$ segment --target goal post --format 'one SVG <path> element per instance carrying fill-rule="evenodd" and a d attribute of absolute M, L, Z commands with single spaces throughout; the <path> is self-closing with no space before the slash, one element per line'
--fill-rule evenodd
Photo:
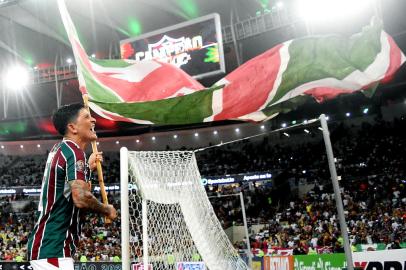
<path fill-rule="evenodd" d="M 129 207 L 128 192 L 129 188 L 128 181 L 129 177 L 128 166 L 128 150 L 125 146 L 120 149 L 120 187 L 121 191 L 120 195 L 121 233 L 121 239 L 122 261 L 122 270 L 130 270 L 130 249 L 129 242 L 130 244 L 129 217 Z"/>
<path fill-rule="evenodd" d="M 203 187 L 194 152 L 190 151 L 129 151 L 124 147 L 120 151 L 121 189 L 121 208 L 122 256 L 123 270 L 130 270 L 130 262 L 145 266 L 138 269 L 169 270 L 178 269 L 177 264 L 182 262 L 203 261 L 207 270 L 244 270 L 248 268 L 235 249 L 223 230 Z"/>

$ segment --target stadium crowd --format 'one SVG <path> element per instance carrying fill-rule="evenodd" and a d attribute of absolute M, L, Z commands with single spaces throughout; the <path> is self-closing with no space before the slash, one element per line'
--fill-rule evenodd
<path fill-rule="evenodd" d="M 277 172 L 271 184 L 259 182 L 244 183 L 229 185 L 207 186 L 207 192 L 209 196 L 244 193 L 249 224 L 265 224 L 263 229 L 250 237 L 251 246 L 255 252 L 273 253 L 279 250 L 290 250 L 295 254 L 306 254 L 314 252 L 343 252 L 342 242 L 325 152 L 324 143 L 319 135 L 314 135 L 314 140 L 300 144 L 300 138 L 292 143 L 273 143 L 268 136 L 256 141 L 244 141 L 207 150 L 196 155 L 199 167 L 203 176 L 263 171 Z M 400 243 L 406 242 L 406 158 L 402 151 L 406 146 L 406 120 L 403 118 L 388 122 L 378 119 L 371 123 L 366 122 L 356 126 L 349 125 L 343 122 L 331 124 L 331 135 L 338 172 L 341 178 L 340 184 L 343 190 L 343 202 L 352 245 L 384 243 L 387 248 L 400 248 Z M 30 202 L 22 206 L 23 211 L 17 212 L 12 207 L 15 201 L 29 200 L 29 197 L 3 196 L 0 201 L 2 206 L 0 232 L 0 260 L 16 260 L 18 256 L 24 256 L 28 233 L 32 230 L 36 203 Z M 121 253 L 120 244 L 119 220 L 109 227 L 105 226 L 102 219 L 91 216 L 87 219 L 82 232 L 82 240 L 76 260 L 84 256 L 89 260 L 112 260 Z M 40 185 L 41 174 L 45 162 L 43 157 L 12 157 L 0 155 L 1 167 L 0 186 L 27 185 Z M 238 197 L 211 198 L 216 213 L 225 228 L 235 224 L 242 224 L 241 206 Z M 110 182 L 117 183 L 119 178 L 119 162 L 117 153 L 105 153 L 105 164 L 109 169 L 105 171 Z M 235 243 L 236 248 L 244 248 L 244 241 Z M 307 191 L 298 195 L 305 186 Z M 293 136 L 284 140 L 294 140 Z"/>

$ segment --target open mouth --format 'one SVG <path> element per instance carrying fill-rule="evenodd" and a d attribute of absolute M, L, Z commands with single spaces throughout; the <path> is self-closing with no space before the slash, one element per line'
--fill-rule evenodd
<path fill-rule="evenodd" d="M 95 133 L 95 127 L 96 126 L 92 125 L 90 130 L 94 133 Z"/>

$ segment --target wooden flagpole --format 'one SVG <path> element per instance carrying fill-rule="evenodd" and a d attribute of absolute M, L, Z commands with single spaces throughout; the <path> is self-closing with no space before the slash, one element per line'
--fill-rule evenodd
<path fill-rule="evenodd" d="M 100 188 L 100 192 L 102 197 L 102 200 L 103 204 L 107 205 L 108 203 L 107 192 L 106 194 L 105 188 L 103 174 L 102 167 L 100 161 L 96 158 L 96 163 L 98 178 Z M 89 95 L 85 94 L 81 97 L 83 97 L 84 104 L 90 115 L 90 110 L 89 105 L 88 96 Z M 91 142 L 92 150 L 94 154 L 98 153 L 97 144 L 96 140 Z M 111 220 L 106 217 L 105 218 L 105 223 L 110 225 L 111 221 Z"/>

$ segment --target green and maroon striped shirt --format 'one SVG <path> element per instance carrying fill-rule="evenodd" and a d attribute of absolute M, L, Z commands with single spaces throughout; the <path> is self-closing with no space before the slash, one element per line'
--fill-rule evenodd
<path fill-rule="evenodd" d="M 74 206 L 69 181 L 76 180 L 81 180 L 88 181 L 88 170 L 86 157 L 84 151 L 80 149 L 78 145 L 72 141 L 68 140 L 64 140 L 55 145 L 49 153 L 42 182 L 41 193 L 38 209 L 38 219 L 29 238 L 28 245 L 28 260 L 35 260 L 49 258 L 55 258 L 72 257 L 74 254 L 78 245 L 79 237 L 81 229 L 80 214 L 80 209 Z"/>

